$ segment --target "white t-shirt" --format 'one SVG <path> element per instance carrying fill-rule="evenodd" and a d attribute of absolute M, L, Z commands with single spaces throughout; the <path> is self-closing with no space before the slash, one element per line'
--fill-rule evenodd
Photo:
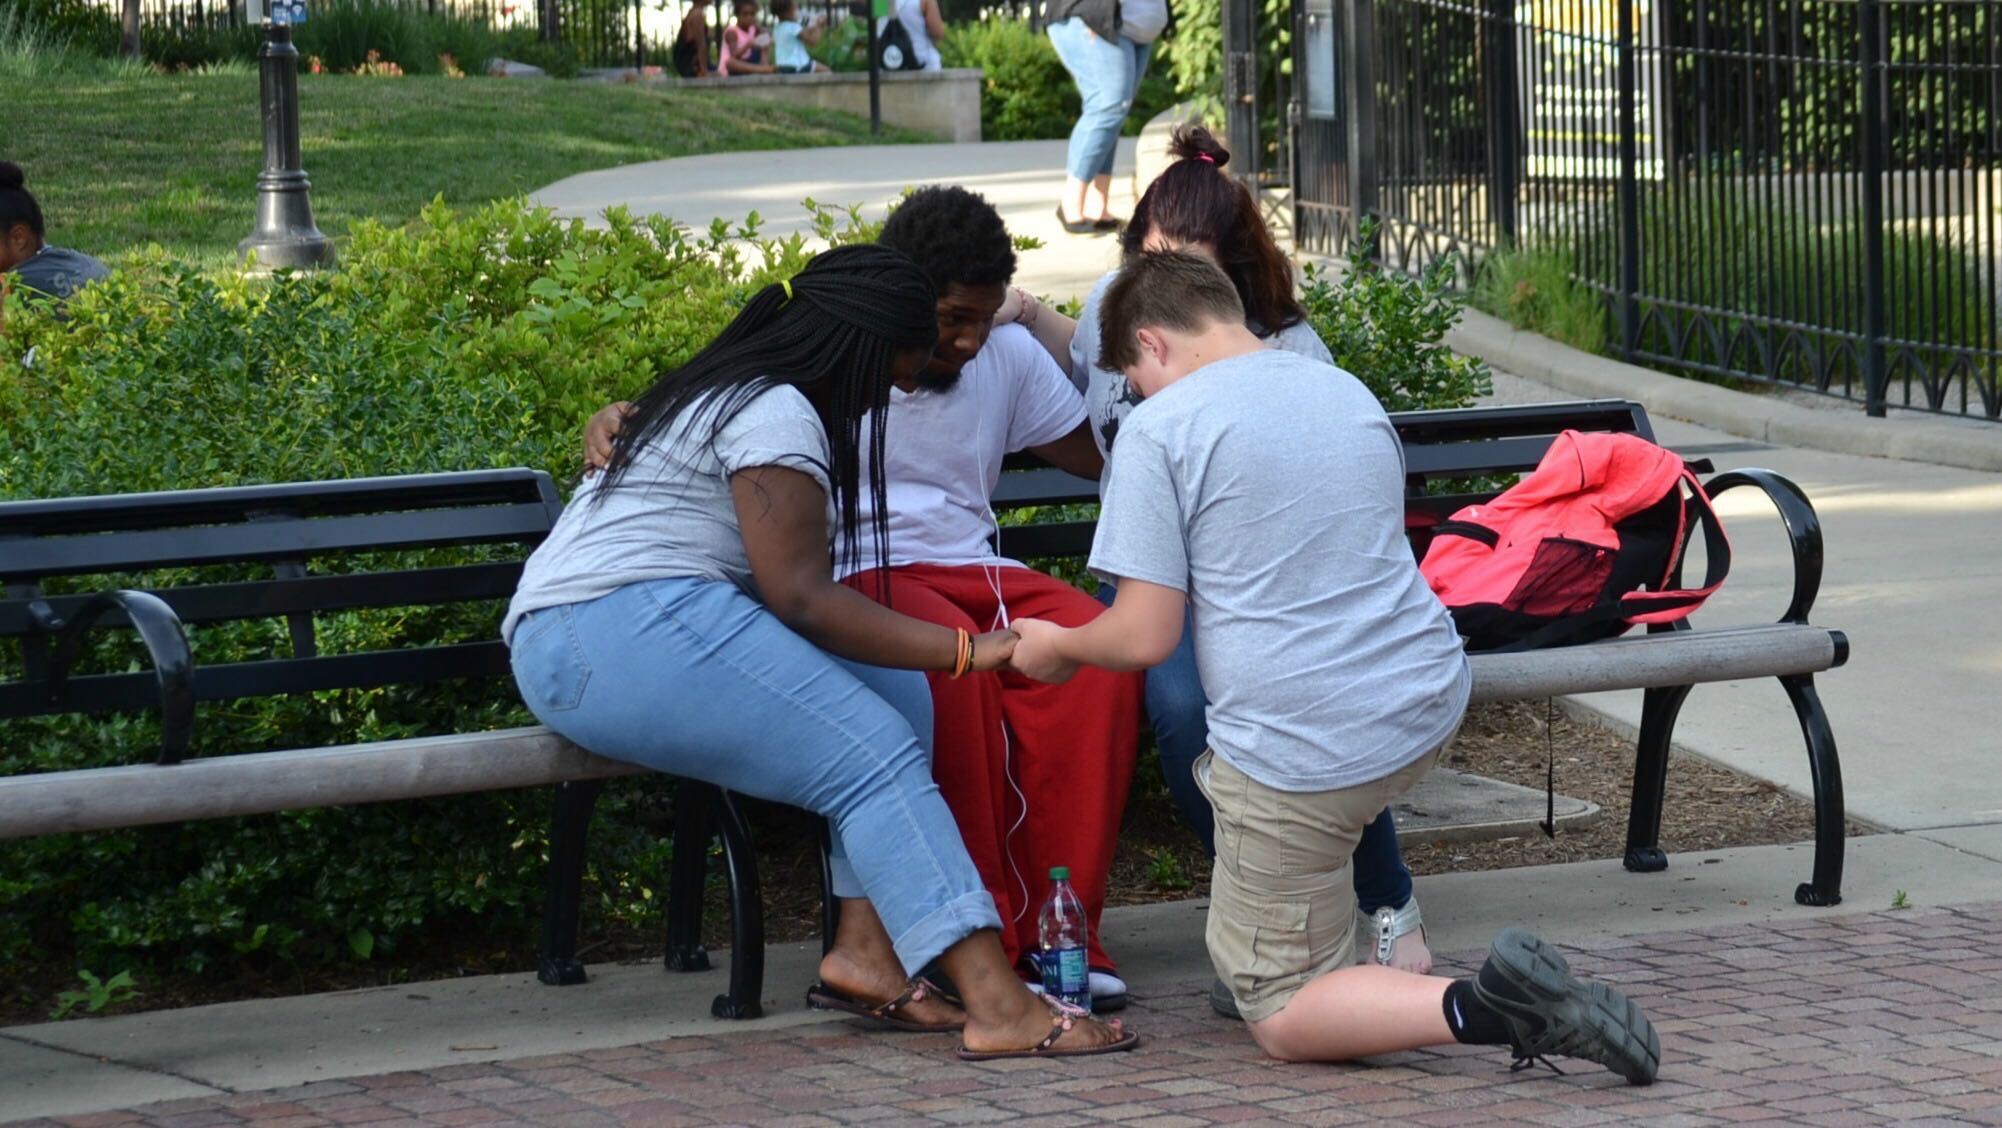
<path fill-rule="evenodd" d="M 888 566 L 924 563 L 944 565 L 1016 564 L 995 554 L 989 539 L 994 531 L 989 502 L 1008 453 L 1053 442 L 1072 432 L 1085 419 L 1084 402 L 1067 377 L 1025 328 L 1012 324 L 995 329 L 984 347 L 964 368 L 957 384 L 945 392 L 892 390 L 885 444 Z M 866 492 L 861 501 L 861 554 L 873 557 L 868 530 L 872 510 Z M 877 565 L 844 560 L 838 572 L 842 577 Z M 871 421 L 865 421 L 862 450 L 869 450 Z"/>
<path fill-rule="evenodd" d="M 895 18 L 901 23 L 911 39 L 921 71 L 942 71 L 942 56 L 931 40 L 925 22 L 921 0 L 896 0 L 892 16 L 879 21 L 879 35 L 887 26 L 888 18 Z"/>

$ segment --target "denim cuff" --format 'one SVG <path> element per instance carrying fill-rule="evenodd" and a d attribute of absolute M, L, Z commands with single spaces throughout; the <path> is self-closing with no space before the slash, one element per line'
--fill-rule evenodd
<path fill-rule="evenodd" d="M 840 852 L 838 837 L 830 851 L 829 864 L 831 890 L 836 897 L 844 899 L 861 899 L 866 897 L 866 892 L 845 852 Z"/>
<path fill-rule="evenodd" d="M 965 894 L 939 907 L 893 938 L 895 951 L 907 974 L 914 976 L 947 949 L 979 929 L 1000 929 L 1001 921 L 993 899 L 987 892 L 982 890 Z"/>

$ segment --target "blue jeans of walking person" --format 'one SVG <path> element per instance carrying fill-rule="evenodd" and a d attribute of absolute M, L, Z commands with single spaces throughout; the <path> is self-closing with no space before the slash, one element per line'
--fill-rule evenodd
<path fill-rule="evenodd" d="M 514 675 L 528 706 L 549 728 L 597 754 L 815 811 L 832 822 L 834 893 L 870 900 L 909 975 L 979 928 L 999 928 L 1000 920 L 930 774 L 931 696 L 921 673 L 870 667 L 830 656 L 787 628 L 759 603 L 729 583 L 674 577 L 629 585 L 599 599 L 535 611 L 517 623 L 511 645 Z"/>
<path fill-rule="evenodd" d="M 1048 27 L 1047 32 L 1065 68 L 1072 76 L 1083 105 L 1069 139 L 1066 166 L 1069 177 L 1083 182 L 1112 174 L 1118 138 L 1150 58 L 1153 44 L 1140 44 L 1123 36 L 1108 41 L 1091 30 L 1081 18 L 1073 17 Z"/>
<path fill-rule="evenodd" d="M 1171 798 L 1183 820 L 1214 858 L 1214 811 L 1196 783 L 1193 766 L 1208 748 L 1207 697 L 1200 680 L 1193 647 L 1193 610 L 1186 614 L 1181 640 L 1168 660 L 1146 672 L 1144 690 L 1146 708 Z M 1392 814 L 1387 807 L 1364 829 L 1353 857 L 1354 887 L 1359 908 L 1367 916 L 1382 908 L 1401 909 L 1413 896 L 1412 876 L 1402 861 Z M 1102 583 L 1096 594 L 1109 607 L 1116 592 L 1115 584 Z"/>

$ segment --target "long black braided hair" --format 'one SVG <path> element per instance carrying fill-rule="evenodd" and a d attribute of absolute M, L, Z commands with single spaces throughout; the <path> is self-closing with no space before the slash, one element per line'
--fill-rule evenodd
<path fill-rule="evenodd" d="M 602 499 L 624 476 L 638 453 L 686 412 L 700 405 L 710 441 L 752 399 L 775 385 L 797 387 L 813 405 L 827 433 L 832 465 L 825 468 L 838 500 L 840 551 L 844 559 L 858 559 L 862 420 L 873 410 L 880 419 L 888 404 L 894 355 L 900 350 L 933 348 L 937 337 L 934 289 L 922 271 L 901 253 L 877 245 L 849 245 L 820 254 L 788 283 L 763 287 L 716 338 L 683 365 L 662 375 L 638 398 L 620 430 L 597 497 Z M 887 560 L 887 509 L 882 457 L 885 427 L 871 427 L 868 480 L 875 559 Z"/>

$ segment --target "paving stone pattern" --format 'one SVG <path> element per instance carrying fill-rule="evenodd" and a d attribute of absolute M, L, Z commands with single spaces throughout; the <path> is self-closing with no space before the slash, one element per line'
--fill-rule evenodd
<path fill-rule="evenodd" d="M 712 1125 L 972 1124 L 1032 1120 L 1039 1126 L 1110 1123 L 1130 1126 L 1410 1124 L 1679 1125 L 1770 1123 L 1813 1125 L 2002 1124 L 2002 906 L 1829 917 L 1805 912 L 1783 925 L 1658 933 L 1567 949 L 1577 970 L 1613 981 L 1642 1001 L 1661 1031 L 1665 1057 L 1661 1082 L 1642 1090 L 1580 1063 L 1570 1075 L 1509 1071 L 1506 1053 L 1469 1047 L 1397 1055 L 1370 1065 L 1284 1065 L 1263 1059 L 1239 1025 L 1210 1014 L 1201 981 L 1137 996 L 1126 1017 L 1148 1040 L 1133 1054 L 1065 1061 L 957 1062 L 946 1037 L 879 1033 L 853 1023 L 673 1040 L 613 1049 L 315 1084 L 287 1090 L 187 1100 L 35 1124 L 302 1127 L 310 1125 Z M 1444 966 L 1464 973 L 1476 958 L 1463 954 Z"/>

